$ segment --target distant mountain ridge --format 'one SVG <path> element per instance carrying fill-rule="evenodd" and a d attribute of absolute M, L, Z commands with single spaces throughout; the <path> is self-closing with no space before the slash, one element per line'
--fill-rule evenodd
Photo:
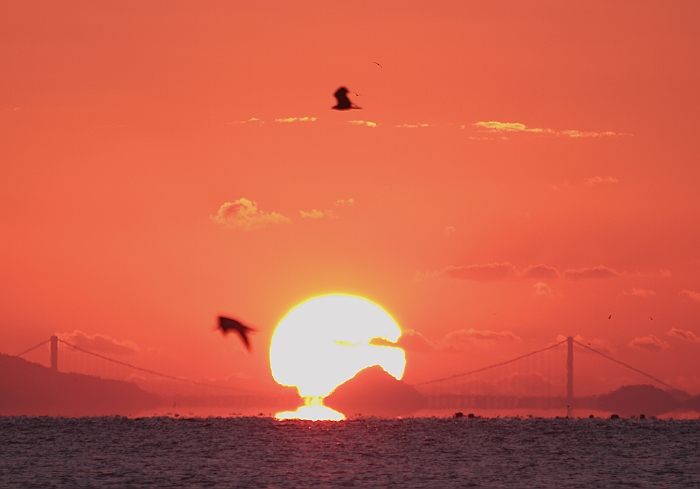
<path fill-rule="evenodd" d="M 700 396 L 691 397 L 686 399 L 681 399 L 662 389 L 648 384 L 642 385 L 627 385 L 607 394 L 601 395 L 598 400 L 598 408 L 603 411 L 614 412 L 624 416 L 629 416 L 642 414 L 654 416 L 681 410 L 691 410 L 700 411 Z"/>
<path fill-rule="evenodd" d="M 29 362 L 21 358 L 0 354 L 0 415 L 57 416 L 75 417 L 86 416 L 131 415 L 163 405 L 163 400 L 157 395 L 143 391 L 134 383 L 91 376 L 82 374 L 57 372 L 38 364 Z"/>

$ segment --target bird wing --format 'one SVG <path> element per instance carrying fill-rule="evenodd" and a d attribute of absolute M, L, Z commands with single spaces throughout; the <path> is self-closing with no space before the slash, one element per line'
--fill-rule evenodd
<path fill-rule="evenodd" d="M 250 341 L 248 337 L 248 332 L 253 332 L 256 330 L 250 327 L 249 327 L 234 319 L 226 317 L 218 316 L 218 323 L 219 321 L 218 328 L 223 332 L 221 333 L 226 334 L 232 330 L 234 330 L 238 333 L 246 348 L 249 352 L 251 350 L 251 346 Z"/>
<path fill-rule="evenodd" d="M 228 317 L 218 316 L 218 327 L 223 333 L 227 333 L 231 330 L 239 330 L 243 328 L 247 328 L 243 324 L 236 320 Z"/>
<path fill-rule="evenodd" d="M 249 339 L 247 335 L 247 331 L 241 330 L 242 329 L 237 329 L 237 331 L 247 350 L 250 351 L 251 349 L 251 345 Z M 251 328 L 246 328 L 247 330 Z"/>

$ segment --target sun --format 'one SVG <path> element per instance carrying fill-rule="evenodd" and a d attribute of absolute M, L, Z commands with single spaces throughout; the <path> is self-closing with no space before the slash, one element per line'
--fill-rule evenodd
<path fill-rule="evenodd" d="M 363 369 L 378 365 L 399 381 L 403 376 L 406 361 L 404 351 L 397 347 L 370 344 L 372 339 L 379 338 L 394 344 L 401 337 L 401 330 L 392 317 L 379 306 L 364 298 L 350 295 L 332 294 L 310 299 L 293 308 L 279 323 L 272 337 L 270 351 L 270 362 L 273 378 L 281 385 L 297 387 L 299 394 L 304 400 L 304 406 L 293 412 L 283 412 L 275 415 L 279 419 L 343 420 L 344 415 L 323 405 L 323 401 L 335 388 L 353 377 Z"/>

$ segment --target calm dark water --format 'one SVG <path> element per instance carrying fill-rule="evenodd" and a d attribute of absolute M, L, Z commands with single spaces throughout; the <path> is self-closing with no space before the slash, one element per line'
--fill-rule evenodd
<path fill-rule="evenodd" d="M 356 488 L 573 487 L 700 487 L 700 420 L 505 419 L 465 419 L 414 418 L 400 420 L 360 419 L 337 423 L 323 422 L 276 421 L 267 417 L 186 419 L 156 418 L 5 418 L 0 418 L 0 487 L 5 488 L 140 488 L 165 487 L 258 488 L 352 487 Z"/>

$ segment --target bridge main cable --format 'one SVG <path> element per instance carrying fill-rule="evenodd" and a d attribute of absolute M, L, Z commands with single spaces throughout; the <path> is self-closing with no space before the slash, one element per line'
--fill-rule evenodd
<path fill-rule="evenodd" d="M 45 344 L 50 342 L 51 341 L 50 339 L 42 342 L 16 355 L 16 357 L 20 357 L 25 354 Z"/>
<path fill-rule="evenodd" d="M 197 385 L 228 390 L 238 390 L 229 387 L 213 385 L 184 378 L 169 375 L 135 366 L 131 364 L 101 355 L 84 349 L 60 339 L 57 340 L 57 341 L 84 353 L 115 363 L 140 371 L 168 379 L 182 382 L 186 382 Z"/>
<path fill-rule="evenodd" d="M 600 355 L 607 359 L 619 364 L 640 374 L 647 377 L 664 386 L 672 390 L 681 394 L 686 397 L 689 397 L 688 393 L 674 387 L 663 381 L 632 366 L 611 357 L 580 342 L 574 339 L 573 342 L 580 346 Z"/>
<path fill-rule="evenodd" d="M 509 360 L 471 371 L 450 376 L 429 381 L 420 382 L 412 385 L 417 386 L 431 384 L 440 382 L 469 375 L 509 364 L 528 357 L 554 348 L 566 342 L 566 339 L 549 346 Z"/>

